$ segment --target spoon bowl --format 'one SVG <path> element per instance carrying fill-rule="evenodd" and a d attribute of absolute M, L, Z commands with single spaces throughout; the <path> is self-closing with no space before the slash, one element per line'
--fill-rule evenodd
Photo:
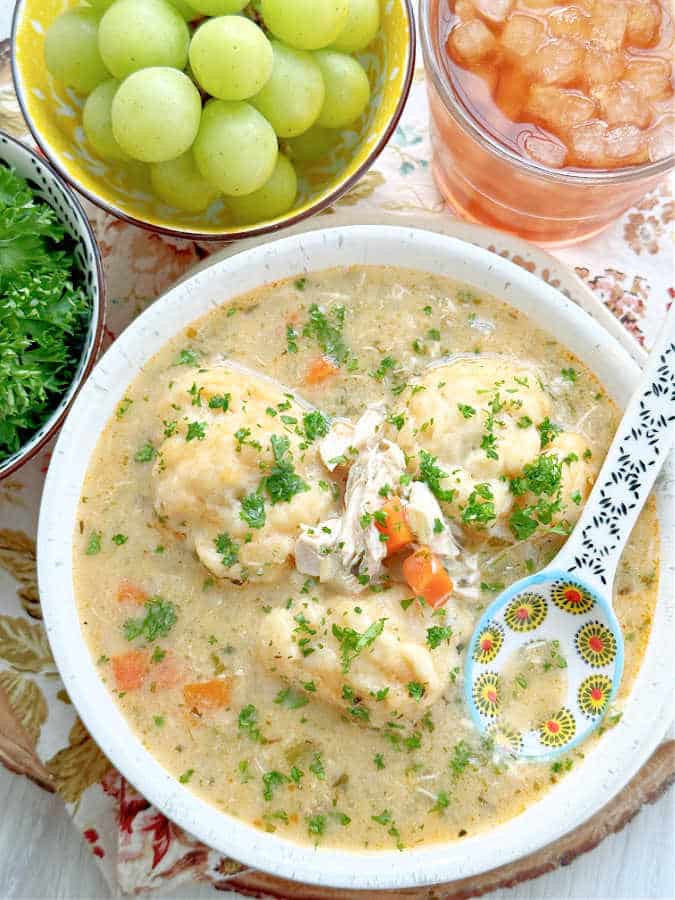
<path fill-rule="evenodd" d="M 466 669 L 467 700 L 473 721 L 482 732 L 493 738 L 498 747 L 526 759 L 549 759 L 568 751 L 591 734 L 600 722 L 615 694 L 622 676 L 624 649 L 621 628 L 611 606 L 600 592 L 563 569 L 548 568 L 541 572 L 518 581 L 501 594 L 480 619 L 469 646 Z M 534 729 L 526 731 L 516 728 L 503 711 L 506 686 L 502 667 L 529 645 L 542 641 L 556 641 L 565 652 L 566 695 L 562 705 L 555 709 Z"/>
<path fill-rule="evenodd" d="M 621 682 L 625 640 L 612 606 L 612 585 L 619 558 L 672 445 L 675 428 L 675 311 L 673 307 L 617 430 L 588 501 L 571 535 L 556 558 L 543 570 L 514 583 L 489 606 L 476 627 L 468 647 L 465 669 L 465 697 L 477 729 L 514 755 L 531 760 L 545 760 L 569 751 L 598 728 Z M 566 663 L 567 685 L 563 705 L 552 702 L 547 714 L 525 731 L 513 727 L 504 708 L 506 696 L 504 666 L 534 641 L 556 641 Z"/>

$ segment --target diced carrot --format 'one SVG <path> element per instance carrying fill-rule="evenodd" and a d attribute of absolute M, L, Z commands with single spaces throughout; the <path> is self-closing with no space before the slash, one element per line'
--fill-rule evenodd
<path fill-rule="evenodd" d="M 134 603 L 138 605 L 144 604 L 149 598 L 149 594 L 129 579 L 122 579 L 118 585 L 117 596 L 118 603 Z"/>
<path fill-rule="evenodd" d="M 386 555 L 391 556 L 412 542 L 414 536 L 407 523 L 402 505 L 398 499 L 392 499 L 383 506 L 381 512 L 384 513 L 385 519 L 383 523 L 375 519 L 375 526 L 381 535 L 386 535 Z"/>
<path fill-rule="evenodd" d="M 230 701 L 231 689 L 231 680 L 226 678 L 217 678 L 210 681 L 190 684 L 185 685 L 183 689 L 184 698 L 188 706 L 200 713 L 227 707 Z"/>
<path fill-rule="evenodd" d="M 309 366 L 305 375 L 305 382 L 312 385 L 320 383 L 336 374 L 340 369 L 333 361 L 326 357 L 322 356 L 312 361 Z"/>
<path fill-rule="evenodd" d="M 423 547 L 405 559 L 402 566 L 404 578 L 416 596 L 421 597 L 433 608 L 443 606 L 453 589 L 453 583 L 438 557 L 427 547 Z"/>
<path fill-rule="evenodd" d="M 143 684 L 148 672 L 149 666 L 148 653 L 138 650 L 133 650 L 112 658 L 112 665 L 116 688 L 120 691 L 127 691 L 139 689 Z"/>

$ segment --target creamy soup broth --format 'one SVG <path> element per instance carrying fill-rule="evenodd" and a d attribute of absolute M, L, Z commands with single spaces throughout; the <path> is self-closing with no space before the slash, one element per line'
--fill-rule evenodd
<path fill-rule="evenodd" d="M 500 589 L 551 560 L 583 503 L 618 422 L 618 412 L 593 375 L 561 345 L 503 302 L 441 277 L 390 267 L 332 269 L 274 284 L 239 298 L 190 325 L 151 359 L 131 385 L 98 442 L 84 483 L 74 543 L 74 581 L 82 628 L 100 673 L 141 742 L 170 773 L 218 809 L 297 842 L 352 848 L 405 848 L 474 834 L 522 812 L 583 757 L 587 744 L 555 763 L 520 763 L 477 735 L 463 701 L 464 648 L 482 611 Z M 413 600 L 400 568 L 407 551 L 388 559 L 380 578 L 336 581 L 323 583 L 292 565 L 301 526 L 310 526 L 306 541 L 331 538 L 322 522 L 340 514 L 346 470 L 357 459 L 354 447 L 331 473 L 318 456 L 319 437 L 308 438 L 302 419 L 307 410 L 255 372 L 275 379 L 330 416 L 356 421 L 370 403 L 387 403 L 382 434 L 406 453 L 404 487 L 386 484 L 381 503 L 416 483 L 423 447 L 447 477 L 431 488 L 456 491 L 452 501 L 441 501 L 445 534 L 452 532 L 460 553 L 450 566 L 455 589 L 437 609 Z M 510 511 L 485 524 L 465 511 L 485 501 L 471 489 L 489 483 L 496 511 L 514 502 L 500 468 L 527 437 L 538 455 L 550 424 L 566 458 L 563 508 L 525 537 L 512 532 Z M 615 723 L 646 646 L 657 591 L 658 527 L 653 498 L 644 511 L 622 558 L 615 588 L 615 608 L 626 639 L 625 668 L 617 705 L 607 713 L 604 729 Z M 214 496 L 236 494 L 240 482 L 290 471 L 308 488 L 273 504 L 274 490 L 293 492 L 293 482 L 271 483 L 234 512 Z M 514 664 L 510 685 L 518 707 L 519 685 L 550 647 Z M 483 435 L 460 446 L 454 437 L 479 419 Z M 553 699 L 561 695 L 565 668 L 555 666 L 548 679 Z M 246 427 L 214 437 L 228 416 L 238 416 Z M 444 418 L 461 405 L 460 417 L 444 436 Z M 289 439 L 279 446 L 276 471 L 271 434 Z M 452 466 L 464 452 L 474 454 L 466 469 Z M 361 647 L 350 644 L 348 628 L 365 637 Z M 253 372 L 222 368 L 223 361 L 235 361 Z M 499 392 L 495 416 L 482 406 Z M 429 370 L 429 363 L 450 356 L 450 365 Z M 218 481 L 229 466 L 235 466 L 229 482 Z M 240 418 L 260 408 L 262 420 Z M 476 372 L 488 385 L 477 389 Z M 484 455 L 493 445 L 499 459 Z"/>

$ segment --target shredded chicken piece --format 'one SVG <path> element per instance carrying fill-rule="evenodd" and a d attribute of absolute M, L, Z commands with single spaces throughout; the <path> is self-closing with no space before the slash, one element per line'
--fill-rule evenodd
<path fill-rule="evenodd" d="M 386 415 L 386 406 L 382 403 L 370 404 L 355 424 L 343 419 L 337 419 L 333 424 L 329 432 L 320 443 L 318 448 L 320 458 L 328 470 L 332 472 L 340 463 L 343 458 L 348 458 L 354 451 L 359 452 L 377 443 Z"/>

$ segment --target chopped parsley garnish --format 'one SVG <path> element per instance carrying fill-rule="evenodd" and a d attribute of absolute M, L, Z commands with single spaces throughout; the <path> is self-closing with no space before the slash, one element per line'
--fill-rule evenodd
<path fill-rule="evenodd" d="M 294 327 L 289 324 L 286 328 L 286 333 L 287 351 L 294 354 L 298 352 L 298 345 L 297 343 L 298 333 Z"/>
<path fill-rule="evenodd" d="M 531 427 L 533 423 L 532 419 L 526 415 L 519 418 L 516 423 L 519 428 L 524 429 Z"/>
<path fill-rule="evenodd" d="M 153 642 L 159 638 L 168 636 L 177 619 L 176 609 L 173 603 L 165 600 L 161 596 L 156 596 L 145 602 L 146 615 L 142 618 L 128 619 L 124 622 L 123 627 L 125 638 L 130 641 L 142 636 L 147 642 Z"/>
<path fill-rule="evenodd" d="M 289 775 L 291 780 L 296 784 L 300 784 L 302 778 L 304 774 L 297 766 L 293 766 L 290 771 Z"/>
<path fill-rule="evenodd" d="M 419 682 L 410 682 L 406 685 L 408 693 L 410 697 L 418 702 L 422 699 L 426 691 L 426 690 L 423 684 Z"/>
<path fill-rule="evenodd" d="M 289 439 L 284 436 L 271 435 L 271 444 L 274 462 L 269 474 L 264 480 L 264 486 L 273 504 L 290 501 L 298 493 L 309 491 L 309 486 L 296 474 L 289 449 L 290 445 Z"/>
<path fill-rule="evenodd" d="M 166 655 L 166 651 L 161 649 L 159 646 L 156 646 L 151 657 L 151 662 L 155 664 L 162 662 Z"/>
<path fill-rule="evenodd" d="M 449 476 L 437 466 L 437 457 L 422 449 L 420 453 L 419 471 L 417 480 L 426 483 L 429 488 L 436 498 L 443 502 L 451 502 L 455 494 L 454 490 L 446 490 L 442 488 L 440 482 Z"/>
<path fill-rule="evenodd" d="M 437 342 L 441 340 L 441 336 L 440 329 L 432 328 L 427 331 L 426 335 L 427 339 L 433 341 Z"/>
<path fill-rule="evenodd" d="M 262 449 L 259 442 L 251 438 L 251 428 L 241 427 L 233 434 L 236 442 L 235 452 L 241 452 L 242 447 L 247 445 L 259 451 Z"/>
<path fill-rule="evenodd" d="M 196 365 L 199 361 L 199 357 L 196 351 L 191 348 L 185 348 L 180 351 L 176 364 L 177 365 Z"/>
<path fill-rule="evenodd" d="M 346 362 L 351 355 L 342 335 L 344 326 L 345 306 L 337 306 L 327 313 L 323 312 L 317 304 L 312 304 L 309 309 L 309 318 L 303 329 L 303 336 L 315 339 L 319 344 L 324 354 L 332 358 L 340 365 Z"/>
<path fill-rule="evenodd" d="M 387 422 L 395 427 L 397 431 L 401 431 L 405 423 L 405 419 L 404 415 L 400 414 L 390 414 L 387 418 Z"/>
<path fill-rule="evenodd" d="M 264 800 L 270 802 L 273 798 L 273 794 L 275 789 L 289 782 L 289 778 L 276 770 L 272 770 L 263 774 L 262 778 L 263 786 L 263 796 Z"/>
<path fill-rule="evenodd" d="M 178 423 L 177 420 L 163 420 L 164 430 L 164 437 L 168 438 L 174 435 L 176 431 Z"/>
<path fill-rule="evenodd" d="M 299 291 L 304 291 L 306 287 L 308 282 L 307 278 L 303 276 L 295 280 L 294 284 L 295 288 Z"/>
<path fill-rule="evenodd" d="M 382 633 L 386 619 L 382 618 L 375 622 L 362 634 L 349 627 L 341 627 L 334 623 L 332 627 L 332 633 L 340 643 L 342 666 L 342 672 L 347 674 L 354 659 L 365 649 L 374 643 L 377 638 Z"/>
<path fill-rule="evenodd" d="M 446 809 L 449 806 L 450 802 L 447 792 L 441 790 L 437 795 L 435 804 L 430 808 L 429 812 L 436 812 L 440 813 Z"/>
<path fill-rule="evenodd" d="M 494 496 L 490 487 L 487 483 L 480 483 L 475 485 L 474 489 L 469 496 L 467 503 L 462 509 L 461 514 L 462 523 L 478 528 L 484 528 L 490 523 L 496 519 L 496 513 L 494 503 Z"/>
<path fill-rule="evenodd" d="M 201 407 L 201 394 L 202 388 L 197 386 L 196 381 L 188 391 L 191 397 L 191 405 L 197 406 Z"/>
<path fill-rule="evenodd" d="M 480 587 L 482 591 L 493 593 L 497 593 L 505 589 L 505 584 L 502 582 L 491 583 L 485 582 L 481 582 Z"/>
<path fill-rule="evenodd" d="M 101 550 L 101 543 L 102 533 L 99 531 L 92 531 L 90 534 L 85 551 L 85 555 L 97 555 Z"/>
<path fill-rule="evenodd" d="M 251 704 L 247 704 L 240 712 L 238 718 L 238 725 L 239 731 L 244 732 L 253 741 L 257 743 L 265 743 L 265 740 L 258 726 L 258 713 L 256 707 Z"/>
<path fill-rule="evenodd" d="M 194 769 L 188 769 L 187 771 L 180 775 L 179 780 L 181 784 L 185 784 L 189 782 L 194 774 Z"/>
<path fill-rule="evenodd" d="M 515 509 L 509 520 L 509 525 L 513 534 L 520 540 L 526 540 L 534 533 L 540 524 L 549 525 L 552 521 L 553 515 L 561 509 L 561 492 L 562 464 L 555 455 L 541 454 L 535 462 L 524 466 L 522 474 L 510 481 L 511 492 L 516 496 L 521 496 L 529 492 L 537 498 L 533 504 Z"/>
<path fill-rule="evenodd" d="M 427 635 L 426 642 L 430 649 L 436 649 L 445 641 L 449 641 L 452 635 L 452 628 L 449 626 L 432 626 L 427 629 Z"/>
<path fill-rule="evenodd" d="M 154 447 L 151 442 L 147 441 L 135 454 L 133 460 L 139 463 L 146 463 L 152 461 L 157 454 L 157 450 Z"/>
<path fill-rule="evenodd" d="M 564 380 L 574 383 L 578 380 L 578 375 L 577 371 L 573 367 L 561 369 L 561 375 Z"/>
<path fill-rule="evenodd" d="M 323 761 L 322 754 L 318 752 L 316 752 L 313 757 L 312 761 L 308 767 L 311 772 L 320 780 L 325 780 L 325 769 Z"/>
<path fill-rule="evenodd" d="M 581 492 L 578 490 L 571 494 L 571 498 L 572 502 L 576 505 L 580 505 L 582 501 L 582 497 Z"/>
<path fill-rule="evenodd" d="M 330 429 L 330 422 L 320 411 L 316 410 L 309 413 L 304 414 L 303 419 L 303 427 L 306 439 L 311 442 L 326 435 Z"/>
<path fill-rule="evenodd" d="M 372 377 L 378 381 L 382 381 L 386 377 L 387 373 L 393 370 L 396 366 L 396 360 L 390 356 L 384 356 L 381 360 L 377 368 L 369 373 Z"/>
<path fill-rule="evenodd" d="M 380 814 L 371 816 L 372 821 L 376 822 L 377 824 L 384 825 L 389 825 L 392 821 L 392 814 L 390 810 L 384 809 Z"/>
<path fill-rule="evenodd" d="M 226 568 L 230 568 L 238 562 L 239 546 L 227 533 L 220 533 L 214 540 L 216 551 L 220 554 L 222 565 Z"/>
<path fill-rule="evenodd" d="M 112 541 L 115 545 L 120 546 L 126 544 L 128 540 L 128 536 L 121 533 L 117 533 L 112 536 Z"/>
<path fill-rule="evenodd" d="M 378 753 L 374 756 L 373 760 L 375 767 L 379 770 L 385 769 L 384 757 L 382 753 Z"/>
<path fill-rule="evenodd" d="M 485 425 L 485 432 L 482 437 L 480 446 L 485 452 L 487 458 L 495 460 L 499 458 L 497 451 L 497 438 L 494 432 L 494 428 L 496 423 L 495 417 L 503 408 L 503 403 L 500 399 L 498 390 L 489 401 Z"/>
<path fill-rule="evenodd" d="M 214 395 L 209 399 L 208 404 L 209 409 L 219 409 L 224 412 L 228 410 L 231 397 L 232 396 L 228 393 L 221 395 Z"/>
<path fill-rule="evenodd" d="M 453 754 L 450 760 L 450 768 L 454 775 L 458 776 L 464 773 L 470 762 L 471 758 L 471 750 L 465 741 L 461 740 L 453 747 Z"/>
<path fill-rule="evenodd" d="M 162 727 L 165 723 L 165 716 L 161 715 L 153 715 L 153 721 L 156 727 Z"/>
<path fill-rule="evenodd" d="M 433 529 L 434 534 L 439 534 L 445 531 L 445 527 L 442 522 L 439 518 L 435 518 L 434 522 Z"/>
<path fill-rule="evenodd" d="M 252 493 L 242 498 L 241 503 L 240 518 L 252 528 L 259 529 L 263 527 L 266 521 L 265 502 L 263 496 L 258 493 Z"/>
<path fill-rule="evenodd" d="M 116 412 L 116 416 L 119 420 L 124 416 L 134 402 L 131 398 L 125 396 L 122 400 L 117 408 Z"/>
<path fill-rule="evenodd" d="M 195 439 L 200 441 L 204 439 L 206 434 L 207 425 L 205 422 L 193 421 L 188 424 L 188 429 L 186 435 L 186 441 L 190 442 Z"/>
<path fill-rule="evenodd" d="M 307 817 L 306 820 L 309 834 L 319 837 L 323 835 L 325 831 L 327 822 L 326 815 L 318 814 L 311 817 Z"/>
<path fill-rule="evenodd" d="M 537 427 L 540 435 L 540 448 L 545 449 L 556 437 L 561 431 L 561 427 L 551 422 L 547 416 Z"/>
<path fill-rule="evenodd" d="M 289 687 L 279 691 L 274 699 L 274 703 L 278 705 L 282 705 L 292 710 L 298 709 L 303 707 L 309 703 L 309 698 L 305 695 Z"/>
<path fill-rule="evenodd" d="M 458 409 L 462 415 L 465 419 L 469 419 L 476 415 L 476 409 L 468 404 L 457 404 Z"/>

